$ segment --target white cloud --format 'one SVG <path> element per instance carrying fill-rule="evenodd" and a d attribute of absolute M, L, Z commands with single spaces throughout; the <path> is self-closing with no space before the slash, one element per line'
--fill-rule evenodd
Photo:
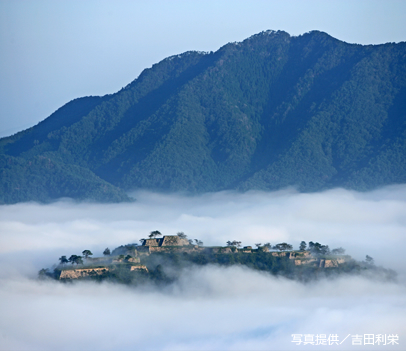
<path fill-rule="evenodd" d="M 341 337 L 351 334 L 377 333 L 398 334 L 400 338 L 399 350 L 404 348 L 406 295 L 404 280 L 405 264 L 402 258 L 406 229 L 406 186 L 402 185 L 367 193 L 356 193 L 338 189 L 316 194 L 299 194 L 292 190 L 271 193 L 253 192 L 242 194 L 223 192 L 192 197 L 141 192 L 136 194 L 138 201 L 130 204 L 79 204 L 66 200 L 50 205 L 28 203 L 0 207 L 0 350 L 53 350 L 57 349 L 140 350 L 237 350 L 302 349 L 291 343 L 291 334 L 337 334 Z M 138 289 L 108 284 L 39 282 L 34 279 L 38 270 L 56 263 L 60 255 L 78 254 L 84 249 L 90 249 L 97 255 L 107 246 L 111 248 L 136 241 L 156 229 L 167 235 L 183 231 L 192 238 L 199 238 L 209 245 L 223 244 L 228 240 L 239 239 L 245 244 L 286 241 L 297 247 L 301 240 L 313 240 L 335 247 L 341 246 L 360 260 L 367 254 L 373 256 L 377 264 L 396 269 L 401 275 L 398 283 L 383 283 L 361 277 L 344 277 L 334 280 L 321 280 L 316 283 L 304 284 L 238 267 L 222 268 L 214 266 L 187 269 L 176 284 L 160 290 L 152 288 Z M 350 340 L 336 349 L 354 349 Z"/>
<path fill-rule="evenodd" d="M 106 284 L 60 284 L 52 282 L 41 283 L 31 280 L 10 280 L 3 282 L 0 294 L 0 306 L 3 314 L 0 320 L 0 342 L 2 350 L 47 349 L 73 349 L 120 350 L 129 349 L 152 350 L 163 349 L 176 350 L 247 349 L 292 349 L 291 333 L 309 334 L 338 334 L 342 338 L 348 334 L 379 333 L 405 335 L 406 319 L 403 312 L 406 300 L 405 286 L 391 283 L 383 285 L 358 277 L 346 278 L 307 285 L 250 271 L 239 267 L 226 268 L 204 267 L 186 272 L 179 282 L 166 290 L 140 290 Z"/>

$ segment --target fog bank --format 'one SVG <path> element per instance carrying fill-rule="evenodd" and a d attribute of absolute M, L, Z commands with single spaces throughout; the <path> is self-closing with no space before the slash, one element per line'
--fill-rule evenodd
<path fill-rule="evenodd" d="M 291 334 L 337 334 L 341 340 L 349 334 L 399 334 L 401 346 L 404 340 L 406 320 L 404 313 L 406 302 L 406 290 L 403 285 L 388 283 L 384 285 L 358 277 L 348 277 L 332 281 L 323 280 L 310 286 L 237 267 L 227 268 L 206 267 L 193 269 L 185 274 L 178 283 L 163 290 L 145 289 L 134 289 L 118 285 L 83 283 L 66 285 L 55 282 L 38 282 L 30 280 L 3 280 L 0 292 L 0 307 L 2 312 L 0 320 L 0 349 L 5 350 L 88 350 L 283 350 L 308 349 L 312 346 L 297 346 L 293 344 Z M 338 347 L 328 346 L 331 350 L 359 349 L 348 342 Z"/>
<path fill-rule="evenodd" d="M 222 192 L 192 197 L 176 194 L 168 195 L 144 192 L 135 193 L 136 202 L 128 204 L 108 204 L 76 203 L 66 199 L 49 205 L 28 203 L 0 206 L 0 350 L 79 350 L 83 349 L 108 350 L 281 350 L 312 349 L 311 345 L 297 346 L 291 342 L 291 334 L 337 334 L 343 338 L 349 334 L 398 334 L 400 344 L 392 349 L 403 349 L 406 323 L 405 265 L 403 257 L 406 231 L 406 185 L 399 185 L 363 194 L 339 189 L 313 194 L 300 194 L 291 189 L 271 193 L 251 192 L 246 193 Z M 317 241 L 333 248 L 343 246 L 351 256 L 361 260 L 368 254 L 375 259 L 376 264 L 395 269 L 400 275 L 397 283 L 383 283 L 361 277 L 344 277 L 334 280 L 323 280 L 310 284 L 303 284 L 238 267 L 222 268 L 213 266 L 193 267 L 185 271 L 178 282 L 164 289 L 148 287 L 141 289 L 107 284 L 39 282 L 34 279 L 39 268 L 50 267 L 62 255 L 80 254 L 84 249 L 89 249 L 97 256 L 107 247 L 111 248 L 143 239 L 153 229 L 169 235 L 183 230 L 191 239 L 198 238 L 206 245 L 224 245 L 229 240 L 240 240 L 245 245 L 269 242 L 273 245 L 285 241 L 297 248 L 301 240 Z M 345 344 L 327 349 L 368 349 L 367 346 L 352 346 L 349 338 Z"/>

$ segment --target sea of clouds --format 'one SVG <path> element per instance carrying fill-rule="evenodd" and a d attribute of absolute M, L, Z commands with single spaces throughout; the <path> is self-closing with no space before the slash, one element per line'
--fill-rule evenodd
<path fill-rule="evenodd" d="M 314 349 L 322 350 L 389 349 L 402 350 L 406 344 L 406 267 L 404 254 L 406 246 L 406 184 L 364 193 L 335 189 L 320 193 L 302 194 L 291 189 L 275 192 L 249 192 L 245 193 L 223 192 L 195 196 L 135 192 L 136 202 L 123 204 L 77 203 L 68 199 L 45 205 L 30 203 L 0 206 L 0 350 L 291 350 Z M 53 266 L 61 255 L 81 254 L 84 249 L 89 249 L 98 257 L 107 246 L 111 249 L 146 237 L 153 229 L 172 236 L 181 230 L 192 239 L 200 239 L 207 245 L 224 245 L 229 240 L 239 240 L 244 245 L 287 242 L 297 248 L 302 240 L 328 244 L 331 248 L 344 247 L 347 253 L 359 260 L 372 255 L 376 264 L 398 271 L 397 282 L 385 282 L 378 278 L 346 275 L 336 279 L 324 279 L 306 284 L 235 266 L 226 268 L 214 266 L 191 267 L 183 272 L 179 281 L 164 288 L 145 286 L 141 288 L 86 282 L 63 284 L 53 281 L 38 281 L 36 277 L 39 269 Z M 341 345 L 295 345 L 291 334 L 337 334 L 340 341 L 349 336 Z M 373 334 L 399 335 L 399 345 L 352 345 L 352 337 L 356 335 Z"/>

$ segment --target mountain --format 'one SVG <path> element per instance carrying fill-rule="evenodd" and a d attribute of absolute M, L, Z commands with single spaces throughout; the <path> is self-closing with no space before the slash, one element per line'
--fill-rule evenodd
<path fill-rule="evenodd" d="M 316 191 L 337 186 L 360 190 L 365 190 L 389 184 L 406 182 L 406 42 L 366 46 L 342 42 L 322 32 L 315 31 L 295 37 L 281 31 L 265 31 L 238 43 L 229 43 L 215 52 L 188 52 L 167 58 L 142 72 L 139 77 L 117 93 L 100 97 L 84 97 L 69 102 L 36 126 L 0 140 L 0 202 L 5 203 L 24 201 L 49 201 L 61 197 L 102 201 L 128 201 L 127 191 L 139 188 L 164 191 L 204 192 L 231 189 L 245 190 L 254 189 L 273 190 L 295 185 L 300 191 Z"/>

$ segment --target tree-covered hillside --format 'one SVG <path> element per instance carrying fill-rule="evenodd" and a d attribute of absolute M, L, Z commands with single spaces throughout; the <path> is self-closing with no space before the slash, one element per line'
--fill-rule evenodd
<path fill-rule="evenodd" d="M 168 58 L 143 71 L 139 77 L 116 94 L 99 97 L 87 97 L 71 101 L 35 127 L 0 140 L 1 165 L 0 202 L 7 203 L 31 200 L 46 201 L 63 196 L 108 201 L 129 200 L 124 191 L 140 189 L 200 192 L 228 189 L 277 189 L 291 185 L 302 191 L 315 191 L 338 186 L 362 190 L 406 181 L 406 43 L 363 46 L 341 42 L 324 33 L 315 31 L 296 37 L 283 32 L 266 31 L 253 36 L 240 43 L 229 43 L 213 53 L 189 52 Z"/>

